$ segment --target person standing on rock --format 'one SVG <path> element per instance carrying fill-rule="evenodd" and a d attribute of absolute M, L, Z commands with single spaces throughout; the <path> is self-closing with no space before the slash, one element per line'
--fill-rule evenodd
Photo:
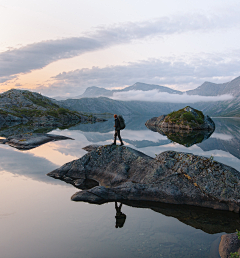
<path fill-rule="evenodd" d="M 115 123 L 114 127 L 115 127 L 114 139 L 114 143 L 111 145 L 116 145 L 116 137 L 118 136 L 119 141 L 120 139 L 121 145 L 121 146 L 124 145 L 124 144 L 120 135 L 120 130 L 124 128 L 121 128 L 120 121 L 117 115 L 115 113 L 114 115 Z M 125 128 L 125 125 L 124 126 Z"/>

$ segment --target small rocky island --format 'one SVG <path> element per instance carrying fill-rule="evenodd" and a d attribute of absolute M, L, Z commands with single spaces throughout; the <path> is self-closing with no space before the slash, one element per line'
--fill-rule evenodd
<path fill-rule="evenodd" d="M 47 175 L 64 181 L 84 190 L 72 195 L 72 201 L 82 201 L 99 204 L 111 201 L 150 201 L 174 204 L 184 204 L 223 210 L 235 211 L 238 214 L 240 206 L 240 173 L 235 169 L 221 163 L 214 161 L 213 159 L 182 152 L 168 151 L 161 153 L 154 158 L 148 156 L 140 152 L 129 147 L 123 146 L 105 145 L 107 146 L 88 146 L 84 148 L 88 153 L 79 159 L 68 163 L 57 169 Z"/>
<path fill-rule="evenodd" d="M 202 112 L 189 106 L 186 106 L 186 107 L 177 111 L 174 111 L 167 115 L 162 115 L 158 117 L 154 117 L 148 120 L 145 124 L 148 127 L 156 127 L 160 128 L 164 131 L 175 130 L 173 131 L 180 130 L 189 130 L 187 131 L 196 130 L 203 130 L 214 131 L 215 129 L 215 125 L 211 118 L 209 116 L 205 116 Z"/>

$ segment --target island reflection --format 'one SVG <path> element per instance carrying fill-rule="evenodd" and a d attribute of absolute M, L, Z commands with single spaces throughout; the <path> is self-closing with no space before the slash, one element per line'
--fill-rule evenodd
<path fill-rule="evenodd" d="M 203 130 L 194 130 L 190 131 L 186 130 L 172 130 L 174 129 L 168 130 L 164 130 L 161 128 L 153 126 L 146 125 L 146 127 L 152 131 L 157 132 L 164 136 L 168 136 L 167 137 L 170 141 L 178 143 L 186 147 L 191 147 L 192 145 L 200 143 L 207 139 L 212 135 L 213 131 Z"/>

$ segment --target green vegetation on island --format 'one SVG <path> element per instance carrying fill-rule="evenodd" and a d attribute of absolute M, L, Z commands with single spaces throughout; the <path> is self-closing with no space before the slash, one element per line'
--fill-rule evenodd
<path fill-rule="evenodd" d="M 174 111 L 169 114 L 165 117 L 165 122 L 171 123 L 182 124 L 186 124 L 190 123 L 190 125 L 203 124 L 204 122 L 204 116 L 202 112 L 196 109 L 192 109 L 192 108 L 188 106 L 186 107 L 181 109 L 177 111 Z"/>
<path fill-rule="evenodd" d="M 215 125 L 211 118 L 208 116 L 204 116 L 204 114 L 200 111 L 189 106 L 185 106 L 187 107 L 181 109 L 177 111 L 172 112 L 167 115 L 162 115 L 158 117 L 154 117 L 148 120 L 145 124 L 148 128 L 153 127 L 161 128 L 161 130 L 168 132 L 172 130 L 176 132 L 176 131 L 183 130 L 203 130 L 214 131 L 215 127 Z"/>

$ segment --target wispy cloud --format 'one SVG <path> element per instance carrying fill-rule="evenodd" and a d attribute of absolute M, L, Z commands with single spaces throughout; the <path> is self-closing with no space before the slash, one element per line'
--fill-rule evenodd
<path fill-rule="evenodd" d="M 3 83 L 9 80 L 11 80 L 17 78 L 17 75 L 12 75 L 8 76 L 0 76 L 0 83 Z"/>
<path fill-rule="evenodd" d="M 159 92 L 158 90 L 142 91 L 138 90 L 136 91 L 120 92 L 114 93 L 112 99 L 118 100 L 131 101 L 135 100 L 142 101 L 160 102 L 173 103 L 188 103 L 205 102 L 209 102 L 220 101 L 229 100 L 233 98 L 231 95 L 225 94 L 227 95 L 215 96 L 206 96 L 192 95 L 188 95 L 185 93 L 181 95 L 177 94 L 171 94 L 164 92 Z"/>
<path fill-rule="evenodd" d="M 31 70 L 38 69 L 42 68 L 51 63 L 58 60 L 66 58 L 70 58 L 81 54 L 86 52 L 90 50 L 92 51 L 102 47 L 101 42 L 88 38 L 82 37 L 80 38 L 73 38 L 58 40 L 51 40 L 33 44 L 28 45 L 24 47 L 17 49 L 9 50 L 5 52 L 0 53 L 0 79 L 9 77 L 16 74 L 30 72 Z"/>
<path fill-rule="evenodd" d="M 131 40 L 144 38 L 148 37 L 159 36 L 163 36 L 188 32 L 199 31 L 204 32 L 213 30 L 217 29 L 221 29 L 238 26 L 240 19 L 238 13 L 233 11 L 231 14 L 226 13 L 222 13 L 218 15 L 206 15 L 198 13 L 190 13 L 182 15 L 178 15 L 170 17 L 162 17 L 154 20 L 135 23 L 131 22 L 127 22 L 122 24 L 117 24 L 113 26 L 105 27 L 98 27 L 97 31 L 88 34 L 92 37 L 98 39 L 103 42 L 107 41 L 113 43 L 125 43 Z"/>
<path fill-rule="evenodd" d="M 64 39 L 44 41 L 28 45 L 17 49 L 13 49 L 0 53 L 0 80 L 4 80 L 1 78 L 12 78 L 10 76 L 22 73 L 27 73 L 33 70 L 42 68 L 55 61 L 80 55 L 87 52 L 106 48 L 111 46 L 129 42 L 149 37 L 170 35 L 196 31 L 202 32 L 238 26 L 240 19 L 239 15 L 235 15 L 235 13 L 231 13 L 231 15 L 229 14 L 207 16 L 199 14 L 188 14 L 180 16 L 164 17 L 158 19 L 136 23 L 131 23 L 117 24 L 110 27 L 101 27 L 97 28 L 92 32 L 86 33 L 84 37 L 77 37 Z"/>

